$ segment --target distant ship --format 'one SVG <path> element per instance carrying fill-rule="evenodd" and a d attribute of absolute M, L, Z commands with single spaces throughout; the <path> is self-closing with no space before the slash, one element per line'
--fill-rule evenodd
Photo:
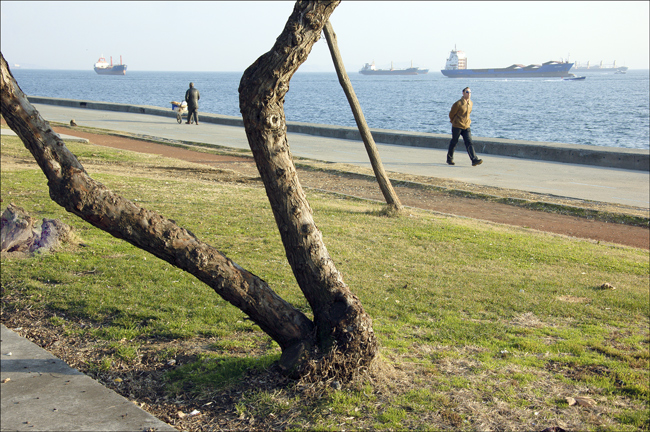
<path fill-rule="evenodd" d="M 99 59 L 94 65 L 94 69 L 97 74 L 104 75 L 125 75 L 126 73 L 127 65 L 122 64 L 122 57 L 120 56 L 120 65 L 112 65 L 112 57 L 110 57 L 110 63 L 108 63 L 102 55 Z"/>
<path fill-rule="evenodd" d="M 467 57 L 463 51 L 459 51 L 454 48 L 446 62 L 445 69 L 441 70 L 442 75 L 452 78 L 519 78 L 554 77 L 571 77 L 576 76 L 568 72 L 574 63 L 552 61 L 546 62 L 540 65 L 533 64 L 526 66 L 518 64 L 514 64 L 505 68 L 475 69 L 467 69 Z"/>
<path fill-rule="evenodd" d="M 582 72 L 624 72 L 628 71 L 628 67 L 624 66 L 616 66 L 616 60 L 610 65 L 603 65 L 602 60 L 599 65 L 590 65 L 589 60 L 586 65 L 580 64 L 577 61 L 574 66 L 573 71 Z"/>
<path fill-rule="evenodd" d="M 404 69 L 394 69 L 391 61 L 391 69 L 377 69 L 374 62 L 372 64 L 366 63 L 363 67 L 359 72 L 360 74 L 369 75 L 416 75 L 427 74 L 429 71 L 429 69 L 421 69 L 417 67 L 413 67 L 411 61 L 411 67 Z"/>

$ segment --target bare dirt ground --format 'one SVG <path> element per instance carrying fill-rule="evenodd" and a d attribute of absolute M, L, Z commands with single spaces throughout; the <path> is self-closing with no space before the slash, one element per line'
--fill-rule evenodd
<path fill-rule="evenodd" d="M 541 231 L 646 249 L 650 249 L 650 231 L 647 224 L 648 210 L 559 197 L 469 184 L 445 179 L 389 173 L 393 186 L 403 205 L 443 213 L 529 228 Z M 68 127 L 54 127 L 55 132 L 86 138 L 93 144 L 133 151 L 154 154 L 236 171 L 254 178 L 259 177 L 253 158 L 244 155 L 207 153 L 204 149 L 187 146 L 180 147 L 115 135 L 95 134 Z M 328 191 L 366 199 L 385 201 L 370 169 L 344 165 L 297 160 L 298 176 L 303 187 Z M 640 225 L 645 217 L 645 226 L 633 226 L 630 222 Z"/>

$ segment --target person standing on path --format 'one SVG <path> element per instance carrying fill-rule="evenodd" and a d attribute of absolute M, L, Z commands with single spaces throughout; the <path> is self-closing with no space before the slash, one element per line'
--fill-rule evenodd
<path fill-rule="evenodd" d="M 476 156 L 472 142 L 470 126 L 471 122 L 470 115 L 472 110 L 473 104 L 471 100 L 471 91 L 469 87 L 463 89 L 463 95 L 461 99 L 454 103 L 449 113 L 450 122 L 452 123 L 452 138 L 449 145 L 447 156 L 447 164 L 451 165 L 455 165 L 453 159 L 454 151 L 461 135 L 462 137 L 468 154 L 472 162 L 472 166 L 480 165 L 483 161 Z"/>
<path fill-rule="evenodd" d="M 188 119 L 186 124 L 192 124 L 192 116 L 195 124 L 199 125 L 198 116 L 198 100 L 200 99 L 200 95 L 198 89 L 194 88 L 194 85 L 191 81 L 189 84 L 189 88 L 186 92 L 185 96 L 185 100 L 188 106 Z"/>

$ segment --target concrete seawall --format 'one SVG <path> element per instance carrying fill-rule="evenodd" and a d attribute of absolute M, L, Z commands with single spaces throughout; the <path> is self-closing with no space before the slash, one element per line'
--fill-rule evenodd
<path fill-rule="evenodd" d="M 580 164 L 643 171 L 650 171 L 650 150 L 627 149 L 582 145 L 477 137 L 473 137 L 477 153 L 565 163 Z M 159 107 L 149 106 L 31 96 L 27 96 L 30 102 L 76 108 L 110 111 L 128 112 L 169 117 L 176 117 L 176 113 L 172 111 L 171 106 L 167 109 Z M 378 129 L 371 129 L 374 140 L 378 143 L 442 149 L 447 148 L 452 135 Z M 287 122 L 287 132 L 343 139 L 362 140 L 358 128 L 297 122 Z M 203 113 L 199 113 L 201 122 L 243 127 L 243 121 L 240 117 Z M 464 147 L 460 142 L 457 151 L 463 151 Z"/>

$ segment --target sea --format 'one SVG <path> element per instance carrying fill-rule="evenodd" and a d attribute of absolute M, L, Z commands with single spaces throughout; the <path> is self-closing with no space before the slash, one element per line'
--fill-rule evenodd
<path fill-rule="evenodd" d="M 367 76 L 349 71 L 350 80 L 370 128 L 447 134 L 451 132 L 448 113 L 452 104 L 460 98 L 462 89 L 468 85 L 472 91 L 473 110 L 471 128 L 473 136 L 650 150 L 650 70 L 628 70 L 626 74 L 600 73 L 580 73 L 587 79 L 578 81 L 563 80 L 559 78 L 499 79 L 451 79 L 434 70 L 425 75 L 409 76 Z M 240 116 L 238 90 L 242 72 L 169 72 L 129 71 L 123 76 L 98 75 L 94 71 L 15 69 L 12 73 L 25 95 L 154 106 L 171 109 L 171 101 L 182 101 L 191 81 L 200 92 L 199 112 Z M 284 107 L 287 121 L 292 121 L 345 126 L 357 126 L 336 73 L 303 72 L 299 70 L 291 79 Z"/>

